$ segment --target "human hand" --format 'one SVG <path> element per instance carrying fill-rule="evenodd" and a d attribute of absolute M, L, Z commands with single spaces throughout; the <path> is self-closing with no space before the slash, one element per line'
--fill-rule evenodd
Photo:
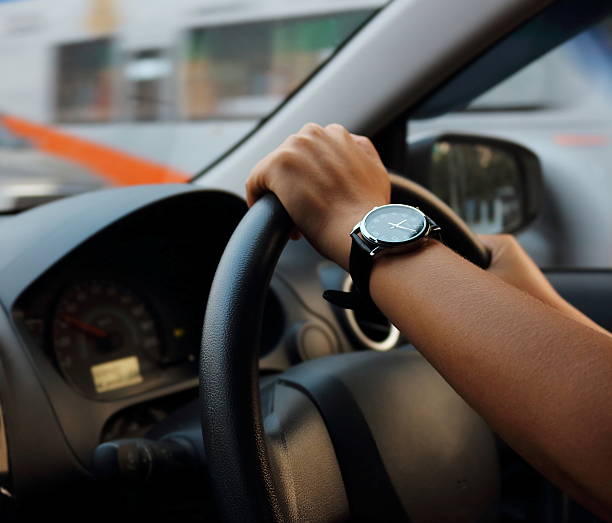
<path fill-rule="evenodd" d="M 247 202 L 250 207 L 264 192 L 273 191 L 283 204 L 299 230 L 314 246 L 322 254 L 347 269 L 350 249 L 349 234 L 353 227 L 372 207 L 390 203 L 390 182 L 388 174 L 377 152 L 368 138 L 349 133 L 344 127 L 334 123 L 323 128 L 316 124 L 307 124 L 296 134 L 290 136 L 275 150 L 260 161 L 253 170 L 246 184 Z"/>
<path fill-rule="evenodd" d="M 529 294 L 550 305 L 555 306 L 561 298 L 532 259 L 525 251 L 514 236 L 506 234 L 498 235 L 480 235 L 480 239 L 491 250 L 491 261 L 488 271 L 494 274 L 507 283 Z"/>

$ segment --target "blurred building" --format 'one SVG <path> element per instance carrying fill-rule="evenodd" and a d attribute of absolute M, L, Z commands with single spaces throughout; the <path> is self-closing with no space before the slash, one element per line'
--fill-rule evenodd
<path fill-rule="evenodd" d="M 31 0 L 0 2 L 0 66 L 4 72 L 0 88 L 0 113 L 6 115 L 5 126 L 12 132 L 42 146 L 51 139 L 48 152 L 61 155 L 106 176 L 100 160 L 90 161 L 93 153 L 87 146 L 96 143 L 98 154 L 104 154 L 104 148 L 169 169 L 168 182 L 192 175 L 235 143 L 300 85 L 370 14 L 381 1 L 347 0 L 314 1 L 310 0 L 176 0 L 168 1 L 132 0 Z M 110 183 L 140 183 L 144 177 L 131 179 L 109 172 Z M 165 181 L 160 172 L 149 181 Z"/>

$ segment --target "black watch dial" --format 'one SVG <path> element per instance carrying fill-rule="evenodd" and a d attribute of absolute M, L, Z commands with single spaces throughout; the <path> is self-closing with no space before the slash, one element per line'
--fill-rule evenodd
<path fill-rule="evenodd" d="M 425 215 L 419 209 L 406 205 L 396 204 L 392 204 L 375 208 L 366 215 L 361 224 L 361 233 L 367 239 L 374 242 L 392 245 L 399 244 L 411 241 L 423 235 L 427 227 L 427 223 Z"/>

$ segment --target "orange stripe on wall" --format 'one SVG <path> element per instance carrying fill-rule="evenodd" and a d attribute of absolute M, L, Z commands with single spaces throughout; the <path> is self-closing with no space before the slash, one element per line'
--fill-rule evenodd
<path fill-rule="evenodd" d="M 101 145 L 57 130 L 52 127 L 34 123 L 13 116 L 3 115 L 0 121 L 14 134 L 29 140 L 40 150 L 65 158 L 85 166 L 115 185 L 134 185 L 152 183 L 179 183 L 188 181 L 191 176 L 181 171 L 172 169 L 119 151 L 110 147 Z"/>

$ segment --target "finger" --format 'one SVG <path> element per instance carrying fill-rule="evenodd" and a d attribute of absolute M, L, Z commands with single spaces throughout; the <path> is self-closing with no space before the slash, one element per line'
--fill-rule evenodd
<path fill-rule="evenodd" d="M 338 139 L 342 139 L 345 140 L 351 136 L 347 129 L 343 126 L 336 123 L 326 125 L 325 130 L 329 135 L 334 137 Z"/>
<path fill-rule="evenodd" d="M 498 261 L 506 257 L 506 253 L 511 252 L 512 247 L 511 242 L 506 235 L 479 235 L 479 238 L 482 242 L 491 252 L 491 266 L 497 265 Z"/>
<path fill-rule="evenodd" d="M 383 162 L 379 154 L 374 145 L 368 137 L 360 135 L 352 134 L 351 133 L 351 137 L 360 148 L 366 155 L 377 163 L 384 168 Z"/>
<path fill-rule="evenodd" d="M 323 130 L 323 126 L 322 128 L 319 124 L 313 123 L 312 122 L 304 125 L 300 130 L 298 134 L 314 135 L 318 135 L 322 134 Z"/>
<path fill-rule="evenodd" d="M 510 247 L 515 241 L 513 237 L 509 235 L 501 234 L 479 234 L 478 236 L 484 245 L 488 247 L 492 250 L 502 250 Z"/>
<path fill-rule="evenodd" d="M 498 249 L 499 247 L 499 241 L 496 237 L 495 235 L 491 235 L 479 234 L 478 236 L 480 240 L 489 250 L 494 251 Z"/>
<path fill-rule="evenodd" d="M 265 174 L 265 171 L 256 167 L 246 182 L 246 196 L 247 204 L 249 208 L 264 194 L 269 191 Z"/>

